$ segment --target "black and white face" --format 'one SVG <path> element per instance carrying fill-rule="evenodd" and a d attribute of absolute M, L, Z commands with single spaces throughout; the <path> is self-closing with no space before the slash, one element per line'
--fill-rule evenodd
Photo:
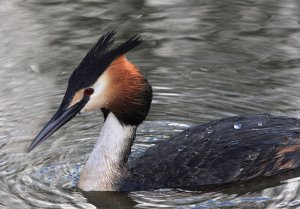
<path fill-rule="evenodd" d="M 70 102 L 65 105 L 68 109 L 69 108 L 75 105 L 82 100 L 82 99 L 85 95 L 87 90 L 92 90 L 93 92 L 90 96 L 89 100 L 81 110 L 81 112 L 97 110 L 98 109 L 105 108 L 107 105 L 109 101 L 109 93 L 108 95 L 109 90 L 109 86 L 110 80 L 107 74 L 107 72 L 104 72 L 91 86 L 79 89 L 79 90 L 74 92 L 72 96 L 67 100 Z"/>
<path fill-rule="evenodd" d="M 138 45 L 141 41 L 137 38 L 133 38 L 113 50 L 108 51 L 108 47 L 113 43 L 109 40 L 113 35 L 111 32 L 106 35 L 101 37 L 98 42 L 85 57 L 79 66 L 72 74 L 69 80 L 67 89 L 61 104 L 57 111 L 33 141 L 28 150 L 29 151 L 53 134 L 57 130 L 77 115 L 80 111 L 91 111 L 99 109 L 105 110 L 105 118 L 110 111 L 118 118 L 120 122 L 126 124 L 139 125 L 145 118 L 150 108 L 152 97 L 152 92 L 151 87 L 146 79 L 142 75 L 138 69 L 125 58 L 122 53 L 124 53 Z"/>

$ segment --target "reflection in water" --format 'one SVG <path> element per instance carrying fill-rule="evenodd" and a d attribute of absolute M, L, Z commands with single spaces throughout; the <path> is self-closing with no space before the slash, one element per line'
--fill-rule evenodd
<path fill-rule="evenodd" d="M 56 109 L 66 88 L 68 77 L 89 48 L 104 31 L 117 29 L 120 42 L 137 33 L 142 34 L 145 43 L 129 56 L 141 69 L 154 87 L 154 99 L 150 115 L 139 129 L 136 143 L 133 148 L 133 157 L 141 154 L 145 149 L 194 123 L 201 123 L 214 119 L 233 115 L 265 112 L 280 115 L 300 117 L 299 87 L 300 83 L 299 69 L 300 63 L 299 40 L 299 3 L 293 0 L 277 1 L 264 0 L 260 1 L 219 1 L 215 0 L 191 1 L 126 0 L 113 2 L 84 0 L 73 1 L 63 0 L 49 1 L 27 0 L 1 0 L 0 5 L 0 81 L 1 85 L 0 98 L 0 196 L 2 207 L 15 208 L 94 208 L 81 193 L 74 188 L 81 167 L 92 149 L 102 122 L 101 114 L 86 114 L 78 117 L 32 153 L 28 154 L 26 150 L 35 134 Z M 265 188 L 237 195 L 238 189 L 233 189 L 231 193 L 221 192 L 199 192 L 164 190 L 145 192 L 134 192 L 120 198 L 130 206 L 136 204 L 136 208 L 179 207 L 191 207 L 214 208 L 219 207 L 242 208 L 296 208 L 299 204 L 299 178 L 293 178 L 278 186 L 271 184 Z M 115 194 L 108 198 L 117 198 L 120 194 Z M 97 198 L 87 198 L 92 202 Z"/>
<path fill-rule="evenodd" d="M 300 205 L 299 195 L 300 189 L 299 185 L 300 179 L 298 178 L 300 177 L 288 180 L 283 184 L 277 187 L 273 188 L 265 189 L 261 194 L 268 197 L 272 197 L 272 201 L 266 208 L 270 209 L 275 208 L 285 208 L 292 207 L 290 208 L 299 207 Z"/>
<path fill-rule="evenodd" d="M 91 203 L 99 208 L 114 209 L 130 209 L 134 207 L 137 203 L 130 197 L 128 193 L 122 192 L 83 192 L 83 194 L 88 200 Z"/>

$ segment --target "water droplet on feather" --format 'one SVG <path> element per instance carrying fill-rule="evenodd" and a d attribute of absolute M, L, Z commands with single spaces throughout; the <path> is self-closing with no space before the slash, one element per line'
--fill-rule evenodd
<path fill-rule="evenodd" d="M 234 129 L 241 129 L 242 125 L 241 123 L 235 123 L 234 125 Z"/>

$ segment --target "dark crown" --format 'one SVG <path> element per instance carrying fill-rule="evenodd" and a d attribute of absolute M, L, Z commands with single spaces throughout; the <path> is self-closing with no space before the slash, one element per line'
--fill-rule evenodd
<path fill-rule="evenodd" d="M 101 37 L 98 41 L 86 55 L 79 65 L 72 74 L 69 79 L 68 86 L 65 95 L 61 104 L 61 108 L 66 108 L 69 104 L 75 92 L 83 88 L 89 87 L 96 82 L 99 77 L 107 68 L 111 63 L 115 59 L 141 44 L 142 42 L 141 38 L 136 35 L 117 47 L 111 50 L 111 47 L 115 41 L 111 38 L 117 33 L 113 31 L 107 33 Z"/>

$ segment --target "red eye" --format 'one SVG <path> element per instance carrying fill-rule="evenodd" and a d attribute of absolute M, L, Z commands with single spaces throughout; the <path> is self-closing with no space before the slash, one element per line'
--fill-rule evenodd
<path fill-rule="evenodd" d="M 86 88 L 84 91 L 84 96 L 90 96 L 94 93 L 94 89 L 92 88 Z"/>

